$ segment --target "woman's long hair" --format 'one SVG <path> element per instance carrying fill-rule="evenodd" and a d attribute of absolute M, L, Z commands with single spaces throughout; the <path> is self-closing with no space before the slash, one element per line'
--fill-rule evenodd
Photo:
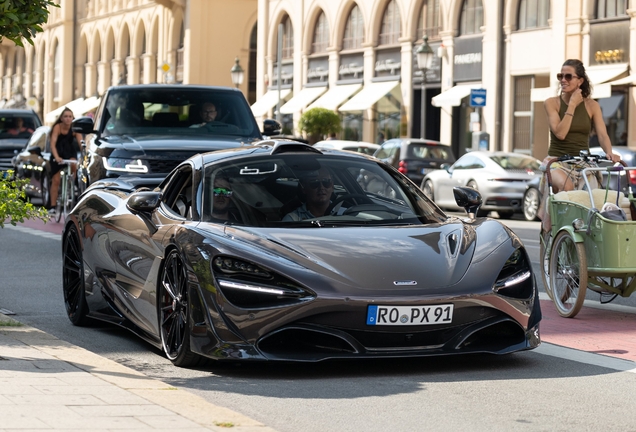
<path fill-rule="evenodd" d="M 72 111 L 67 107 L 65 107 L 60 114 L 54 123 L 51 129 L 62 122 L 62 118 L 65 112 L 69 111 L 74 119 L 74 115 Z"/>
<path fill-rule="evenodd" d="M 592 85 L 586 73 L 585 67 L 581 61 L 577 59 L 569 59 L 564 62 L 562 66 L 570 66 L 574 68 L 576 75 L 584 80 L 580 87 L 583 97 L 586 98 L 590 96 L 592 92 Z"/>

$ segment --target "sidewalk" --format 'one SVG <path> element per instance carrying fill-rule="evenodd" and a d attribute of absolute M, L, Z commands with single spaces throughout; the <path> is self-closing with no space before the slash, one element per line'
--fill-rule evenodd
<path fill-rule="evenodd" d="M 213 405 L 198 396 L 149 378 L 138 372 L 54 337 L 37 329 L 23 325 L 0 313 L 0 431 L 65 431 L 76 430 L 96 432 L 103 431 L 148 431 L 152 430 L 203 431 L 275 432 L 271 428 L 233 411 Z"/>

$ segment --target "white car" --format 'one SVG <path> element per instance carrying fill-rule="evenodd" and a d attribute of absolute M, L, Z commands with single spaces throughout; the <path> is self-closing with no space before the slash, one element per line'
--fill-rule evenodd
<path fill-rule="evenodd" d="M 453 188 L 457 186 L 467 186 L 476 189 L 481 193 L 483 200 L 479 215 L 485 215 L 490 211 L 497 211 L 500 218 L 511 218 L 516 211 L 521 213 L 524 195 L 528 182 L 542 174 L 539 169 L 541 161 L 531 156 L 512 152 L 501 152 L 473 151 L 464 155 L 451 165 L 443 164 L 442 169 L 433 171 L 424 177 L 421 184 L 421 190 L 441 208 L 459 209 L 454 197 Z"/>
<path fill-rule="evenodd" d="M 368 142 L 359 141 L 337 140 L 324 140 L 316 143 L 313 147 L 323 150 L 329 149 L 336 150 L 343 150 L 352 151 L 369 155 L 373 155 L 376 150 L 380 147 L 380 145 Z"/>

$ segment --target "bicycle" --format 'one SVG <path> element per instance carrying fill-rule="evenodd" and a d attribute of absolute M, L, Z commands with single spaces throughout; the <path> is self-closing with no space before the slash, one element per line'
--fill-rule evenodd
<path fill-rule="evenodd" d="M 55 221 L 60 222 L 63 212 L 65 220 L 75 203 L 74 178 L 71 167 L 78 164 L 78 160 L 65 159 L 61 162 L 66 166 L 60 171 L 61 178 L 60 185 L 60 191 L 58 194 L 55 210 Z"/>

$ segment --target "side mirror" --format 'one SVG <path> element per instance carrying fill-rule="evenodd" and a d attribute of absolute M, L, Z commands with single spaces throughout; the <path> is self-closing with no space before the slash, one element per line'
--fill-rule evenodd
<path fill-rule="evenodd" d="M 444 163 L 440 165 L 440 169 L 442 169 L 450 173 L 451 164 L 445 163 Z"/>
<path fill-rule="evenodd" d="M 94 133 L 94 123 L 91 117 L 85 116 L 87 117 L 80 117 L 76 119 L 72 122 L 71 129 L 72 127 L 73 132 L 83 133 L 84 135 Z"/>
<path fill-rule="evenodd" d="M 469 217 L 474 219 L 477 212 L 479 208 L 482 204 L 482 197 L 480 193 L 476 190 L 472 188 L 468 187 L 454 187 L 453 192 L 457 205 L 464 208 L 467 213 L 468 213 Z"/>
<path fill-rule="evenodd" d="M 140 191 L 134 193 L 130 195 L 127 202 L 127 206 L 132 212 L 139 213 L 150 213 L 156 209 L 160 205 L 162 196 L 162 192 L 148 191 Z"/>
<path fill-rule="evenodd" d="M 31 154 L 34 154 L 40 156 L 42 155 L 42 150 L 39 146 L 35 145 L 34 146 L 30 146 L 26 148 L 26 151 Z"/>
<path fill-rule="evenodd" d="M 281 133 L 282 129 L 282 124 L 277 121 L 273 119 L 267 119 L 263 121 L 263 129 L 262 134 L 268 136 L 278 135 Z"/>

